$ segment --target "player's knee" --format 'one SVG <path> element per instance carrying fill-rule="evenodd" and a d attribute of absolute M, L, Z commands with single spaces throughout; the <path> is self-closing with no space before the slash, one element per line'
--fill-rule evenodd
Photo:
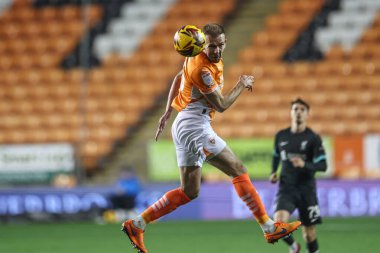
<path fill-rule="evenodd" d="M 233 173 L 232 177 L 236 177 L 241 175 L 247 173 L 247 170 L 240 161 L 237 161 L 233 163 Z"/>
<path fill-rule="evenodd" d="M 316 238 L 316 234 L 315 229 L 310 229 L 306 228 L 303 232 L 303 237 L 306 242 L 311 242 L 315 240 Z"/>

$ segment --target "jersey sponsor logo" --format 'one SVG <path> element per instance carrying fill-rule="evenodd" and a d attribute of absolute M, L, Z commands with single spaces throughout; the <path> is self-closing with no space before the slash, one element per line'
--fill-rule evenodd
<path fill-rule="evenodd" d="M 213 86 L 214 82 L 210 72 L 206 71 L 208 72 L 202 72 L 201 77 L 203 81 L 204 85 L 205 85 L 209 88 Z"/>
<path fill-rule="evenodd" d="M 279 144 L 281 147 L 287 145 L 288 143 L 288 141 L 282 141 L 284 142 L 280 142 Z"/>
<path fill-rule="evenodd" d="M 290 160 L 296 157 L 300 158 L 305 161 L 307 157 L 306 154 L 298 153 L 288 153 L 287 155 L 289 160 Z"/>

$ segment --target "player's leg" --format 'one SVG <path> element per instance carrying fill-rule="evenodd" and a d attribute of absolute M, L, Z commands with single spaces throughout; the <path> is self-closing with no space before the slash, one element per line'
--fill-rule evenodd
<path fill-rule="evenodd" d="M 320 213 L 317 196 L 315 187 L 302 192 L 302 200 L 298 208 L 300 215 L 301 220 L 304 225 L 303 230 L 303 237 L 306 243 L 309 253 L 317 253 L 319 248 L 317 239 L 316 230 L 316 225 L 322 223 L 322 219 Z"/>
<path fill-rule="evenodd" d="M 290 235 L 282 240 L 289 246 L 289 253 L 299 253 L 301 248 L 299 243 L 295 241 L 294 237 L 291 235 Z M 279 221 L 285 223 L 289 221 L 290 216 L 290 212 L 286 210 L 282 209 L 275 212 L 274 216 L 274 220 L 277 221 Z"/>
<path fill-rule="evenodd" d="M 140 252 L 146 253 L 147 251 L 144 244 L 143 238 L 146 225 L 155 220 L 172 212 L 180 206 L 185 204 L 197 197 L 200 189 L 201 179 L 201 170 L 199 166 L 180 167 L 181 179 L 181 187 L 167 192 L 157 201 L 135 218 L 125 221 L 122 226 L 122 229 L 128 236 L 133 246 Z"/>
<path fill-rule="evenodd" d="M 201 171 L 200 167 L 196 166 L 191 166 L 187 167 L 180 167 L 181 179 L 181 187 L 170 191 L 164 194 L 162 198 L 157 201 L 143 212 L 141 215 L 144 225 L 149 223 L 173 211 L 180 206 L 185 204 L 189 202 L 197 197 L 199 192 L 201 179 Z"/>
<path fill-rule="evenodd" d="M 308 226 L 304 226 L 302 230 L 304 240 L 306 241 L 308 250 L 309 253 L 317 253 L 319 252 L 319 248 L 317 238 L 316 231 L 316 227 L 315 225 L 312 225 Z"/>
<path fill-rule="evenodd" d="M 300 226 L 300 222 L 294 222 L 289 224 L 285 224 L 280 222 L 275 223 L 274 221 L 270 219 L 266 212 L 265 208 L 257 191 L 251 181 L 243 164 L 235 155 L 228 146 L 225 146 L 222 151 L 219 152 L 208 161 L 208 162 L 232 178 L 232 182 L 238 195 L 246 204 L 262 228 L 265 234 L 265 236 L 268 242 L 273 243 L 291 233 Z"/>

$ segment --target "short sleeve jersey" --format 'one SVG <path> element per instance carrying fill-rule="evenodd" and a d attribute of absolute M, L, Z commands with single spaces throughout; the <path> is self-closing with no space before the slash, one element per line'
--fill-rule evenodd
<path fill-rule="evenodd" d="M 183 71 L 181 79 L 181 83 L 178 94 L 172 102 L 172 107 L 179 111 L 190 111 L 206 109 L 209 109 L 211 119 L 215 111 L 204 96 L 204 94 L 208 94 L 213 92 L 218 89 L 222 91 L 224 83 L 223 78 L 223 64 L 222 60 L 217 63 L 212 63 L 203 52 L 195 57 L 190 57 L 186 58 L 183 67 Z"/>

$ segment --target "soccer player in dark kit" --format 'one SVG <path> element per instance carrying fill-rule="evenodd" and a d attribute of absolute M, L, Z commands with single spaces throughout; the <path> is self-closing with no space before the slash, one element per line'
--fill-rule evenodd
<path fill-rule="evenodd" d="M 278 182 L 277 169 L 281 161 L 281 171 L 279 181 L 279 189 L 277 195 L 275 212 L 274 217 L 275 221 L 287 222 L 291 214 L 298 208 L 300 219 L 303 225 L 302 231 L 309 253 L 317 253 L 319 248 L 318 245 L 315 225 L 321 223 L 320 211 L 318 203 L 315 176 L 315 173 L 319 171 L 326 171 L 327 167 L 325 151 L 320 136 L 307 127 L 307 123 L 310 107 L 304 100 L 299 98 L 291 102 L 291 126 L 281 130 L 276 134 L 275 139 L 272 167 L 272 172 L 269 180 L 273 183 Z M 290 253 L 300 253 L 300 245 L 291 235 L 283 240 L 289 245 Z"/>

